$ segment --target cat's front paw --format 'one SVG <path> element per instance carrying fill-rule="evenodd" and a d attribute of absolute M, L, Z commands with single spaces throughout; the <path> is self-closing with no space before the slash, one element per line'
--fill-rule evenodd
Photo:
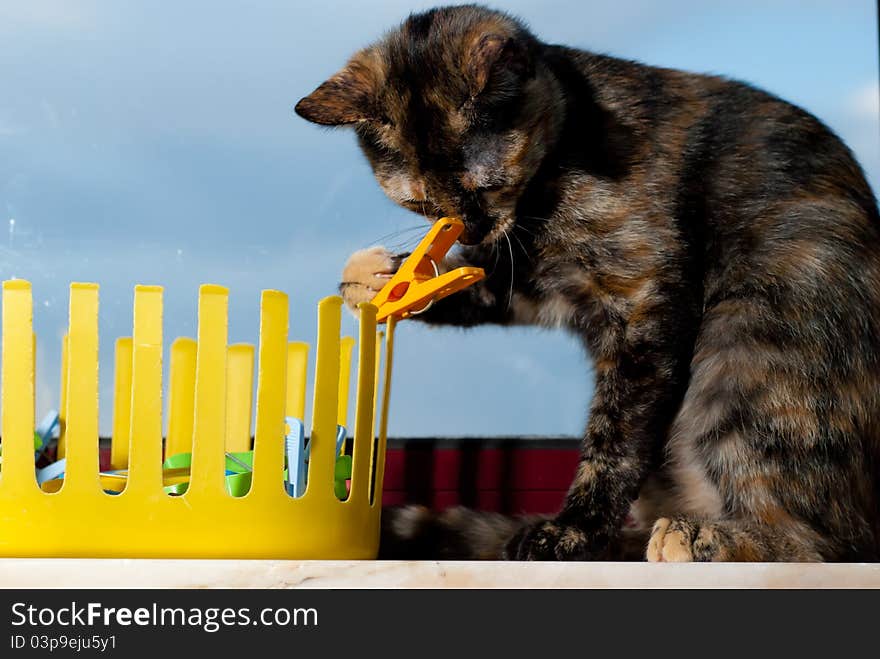
<path fill-rule="evenodd" d="M 654 524 L 646 551 L 646 559 L 651 562 L 689 562 L 693 560 L 690 537 L 684 530 L 672 525 L 672 520 L 665 518 L 660 518 Z"/>
<path fill-rule="evenodd" d="M 651 562 L 699 562 L 731 560 L 731 537 L 716 524 L 699 522 L 682 518 L 659 518 L 654 525 L 646 552 L 646 559 Z"/>
<path fill-rule="evenodd" d="M 392 254 L 383 247 L 379 246 L 358 251 L 351 255 L 343 269 L 342 278 L 339 289 L 345 303 L 351 310 L 356 310 L 358 304 L 371 301 L 398 269 L 403 257 Z"/>
<path fill-rule="evenodd" d="M 591 553 L 587 533 L 576 527 L 550 520 L 535 523 L 524 527 L 508 541 L 504 551 L 504 559 L 509 560 L 552 560 L 560 561 L 587 560 L 591 558 Z"/>

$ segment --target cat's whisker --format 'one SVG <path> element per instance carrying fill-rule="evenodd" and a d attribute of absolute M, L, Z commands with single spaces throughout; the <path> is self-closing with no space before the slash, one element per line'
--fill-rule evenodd
<path fill-rule="evenodd" d="M 535 235 L 533 231 L 527 227 L 521 224 L 516 223 L 518 224 L 514 224 L 513 229 L 515 231 L 518 229 L 522 230 L 531 235 Z"/>
<path fill-rule="evenodd" d="M 403 252 L 412 251 L 422 239 L 421 235 L 389 245 L 387 249 L 392 252 Z"/>
<path fill-rule="evenodd" d="M 512 304 L 512 299 L 514 283 L 514 274 L 515 276 L 513 251 L 508 230 L 503 233 L 507 241 L 510 255 L 510 284 L 507 308 L 509 310 Z"/>
<path fill-rule="evenodd" d="M 516 235 L 514 231 L 510 232 L 513 237 L 518 243 L 523 252 L 524 255 L 528 255 L 528 251 L 520 238 Z M 514 225 L 513 230 L 517 227 Z"/>
<path fill-rule="evenodd" d="M 500 256 L 500 252 L 497 242 L 491 243 L 491 248 L 495 255 L 495 259 L 490 272 L 489 271 L 489 275 L 493 275 L 497 268 Z"/>
<path fill-rule="evenodd" d="M 518 224 L 514 224 L 513 229 L 515 231 L 518 229 L 520 229 L 528 234 L 532 238 L 538 238 L 538 233 L 534 230 L 521 224 L 516 223 Z"/>
<path fill-rule="evenodd" d="M 533 223 L 540 226 L 540 225 L 549 223 L 552 221 L 548 218 L 544 218 L 533 216 L 522 216 L 522 220 L 526 223 Z M 526 227 L 525 224 L 520 224 L 521 227 L 528 230 L 533 230 L 538 227 Z"/>
<path fill-rule="evenodd" d="M 373 244 L 380 244 L 386 241 L 405 234 L 408 234 L 417 230 L 424 230 L 424 225 L 415 225 L 391 232 L 380 237 L 370 243 Z"/>

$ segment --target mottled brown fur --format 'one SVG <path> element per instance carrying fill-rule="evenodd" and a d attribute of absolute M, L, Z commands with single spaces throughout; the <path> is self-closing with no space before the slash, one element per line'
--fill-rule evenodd
<path fill-rule="evenodd" d="M 387 37 L 357 54 L 348 66 L 296 106 L 301 116 L 321 124 L 352 124 L 379 183 L 393 200 L 431 219 L 456 214 L 465 222 L 464 246 L 453 260 L 486 267 L 485 282 L 437 303 L 419 319 L 432 323 L 461 325 L 531 323 L 565 328 L 581 337 L 596 365 L 596 386 L 584 439 L 582 463 L 562 510 L 555 518 L 519 522 L 469 513 L 390 512 L 388 522 L 400 532 L 411 518 L 436 541 L 434 554 L 529 559 L 621 558 L 638 536 L 650 560 L 875 560 L 878 556 L 878 456 L 880 441 L 880 221 L 874 196 L 848 148 L 812 115 L 761 90 L 724 78 L 673 71 L 540 42 L 509 16 L 471 5 L 413 15 Z M 343 293 L 349 305 L 369 298 L 392 268 L 389 254 L 376 251 L 354 256 L 344 274 Z M 432 548 L 407 530 L 385 547 Z M 622 529 L 629 511 L 647 516 L 636 529 Z"/>

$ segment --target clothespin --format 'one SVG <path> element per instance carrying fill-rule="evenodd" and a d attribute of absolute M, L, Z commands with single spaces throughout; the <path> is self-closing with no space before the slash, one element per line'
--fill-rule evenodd
<path fill-rule="evenodd" d="M 66 470 L 66 458 L 63 458 L 42 468 L 36 470 L 36 477 L 38 485 L 41 485 L 46 482 L 52 480 L 62 478 Z"/>
<path fill-rule="evenodd" d="M 285 452 L 287 459 L 287 476 L 286 489 L 290 496 L 298 497 L 304 495 L 306 480 L 306 452 L 304 432 L 304 426 L 301 420 L 291 417 L 286 417 L 285 421 L 289 429 L 288 433 L 285 438 Z"/>
<path fill-rule="evenodd" d="M 341 500 L 347 499 L 349 492 L 349 485 L 352 474 L 352 457 L 346 454 L 338 457 L 335 464 L 334 471 L 334 492 L 337 498 Z"/>
<path fill-rule="evenodd" d="M 341 425 L 337 425 L 336 442 L 336 454 L 338 457 L 343 448 L 347 435 L 347 430 L 345 426 Z"/>
<path fill-rule="evenodd" d="M 248 473 L 253 471 L 253 451 L 247 451 L 245 452 L 228 452 L 225 454 L 226 462 L 226 471 L 235 474 Z"/>
<path fill-rule="evenodd" d="M 59 425 L 59 412 L 53 409 L 48 412 L 37 426 L 34 435 L 34 447 L 36 457 L 39 457 L 48 445 L 53 436 L 56 429 Z"/>
<path fill-rule="evenodd" d="M 167 457 L 163 463 L 163 470 L 168 469 L 191 468 L 192 453 L 178 453 Z"/>
<path fill-rule="evenodd" d="M 225 452 L 225 485 L 228 494 L 235 497 L 244 496 L 249 490 L 252 482 L 253 460 L 253 451 L 246 451 L 242 452 Z M 189 485 L 189 471 L 191 467 L 192 453 L 180 453 L 169 456 L 163 463 L 163 472 L 165 483 L 164 489 L 167 494 L 180 495 L 186 493 Z M 185 473 L 187 477 L 181 480 L 176 477 L 180 473 Z"/>
<path fill-rule="evenodd" d="M 352 459 L 350 455 L 345 454 L 341 454 L 347 435 L 347 430 L 345 426 L 337 425 L 336 448 L 336 457 L 334 469 L 334 491 L 337 497 L 341 500 L 347 499 L 348 493 L 348 488 L 346 483 L 351 479 L 352 465 Z"/>
<path fill-rule="evenodd" d="M 440 263 L 457 240 L 464 228 L 463 222 L 454 218 L 442 218 L 433 225 L 428 233 L 379 293 L 373 298 L 372 303 L 378 307 L 377 321 L 383 322 L 390 316 L 400 319 L 424 312 L 436 301 L 473 284 L 484 278 L 484 269 L 475 267 L 462 267 L 440 274 Z"/>
<path fill-rule="evenodd" d="M 227 492 L 230 496 L 237 497 L 245 496 L 249 492 L 252 481 L 252 471 L 245 471 L 247 472 L 235 473 L 225 476 L 225 484 Z"/>
<path fill-rule="evenodd" d="M 35 459 L 38 460 L 47 447 L 59 425 L 59 414 L 57 410 L 50 410 L 43 418 L 36 428 L 34 434 Z M 39 485 L 50 480 L 61 478 L 66 470 L 66 459 L 62 459 L 36 470 L 36 478 Z"/>
<path fill-rule="evenodd" d="M 226 473 L 225 482 L 227 493 L 234 497 L 240 497 L 246 495 L 250 489 L 252 481 L 253 467 L 253 451 L 245 452 L 228 452 L 225 454 L 226 460 Z"/>
<path fill-rule="evenodd" d="M 119 470 L 99 473 L 99 481 L 104 492 L 110 494 L 118 494 L 124 489 L 127 482 L 128 474 L 127 470 Z M 189 469 L 168 469 L 163 471 L 163 486 L 170 487 L 188 483 L 190 478 Z M 63 476 L 46 480 L 40 483 L 41 488 L 44 492 L 53 493 L 60 491 L 64 481 Z"/>
<path fill-rule="evenodd" d="M 225 470 L 227 476 L 234 474 L 249 472 L 253 471 L 253 451 L 233 452 L 225 452 Z M 176 469 L 191 469 L 192 453 L 179 453 L 167 457 L 163 463 L 163 470 Z"/>

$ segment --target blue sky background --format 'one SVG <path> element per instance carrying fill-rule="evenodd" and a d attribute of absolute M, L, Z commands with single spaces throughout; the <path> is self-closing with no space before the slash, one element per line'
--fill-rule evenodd
<path fill-rule="evenodd" d="M 292 337 L 312 340 L 316 300 L 333 292 L 346 255 L 395 230 L 417 225 L 422 221 L 388 202 L 375 184 L 350 132 L 321 130 L 292 115 L 292 107 L 360 47 L 429 2 L 329 0 L 321 1 L 174 2 L 61 0 L 0 0 L 0 278 L 26 277 L 34 284 L 38 358 L 38 412 L 57 404 L 60 340 L 66 320 L 69 281 L 101 282 L 101 430 L 109 433 L 113 339 L 130 332 L 132 287 L 138 282 L 166 285 L 165 336 L 194 335 L 198 283 L 220 283 L 231 287 L 230 340 L 256 340 L 260 289 L 276 287 L 292 294 Z M 517 0 L 493 5 L 523 16 L 543 39 L 678 68 L 726 74 L 752 82 L 807 108 L 829 124 L 854 149 L 876 191 L 880 182 L 877 23 L 872 0 L 782 1 Z M 394 435 L 576 434 L 582 430 L 592 383 L 589 363 L 576 341 L 559 332 L 525 329 L 430 330 L 408 322 L 398 333 L 391 430 Z"/>

